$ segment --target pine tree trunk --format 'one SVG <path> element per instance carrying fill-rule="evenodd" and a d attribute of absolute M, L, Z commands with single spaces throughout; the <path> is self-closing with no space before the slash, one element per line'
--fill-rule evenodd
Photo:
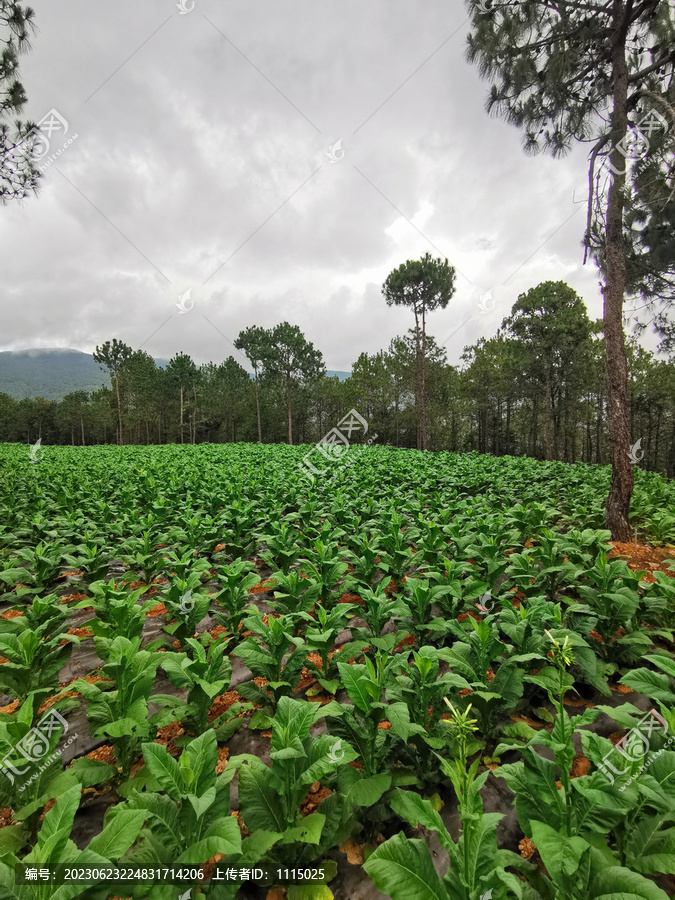
<path fill-rule="evenodd" d="M 552 381 L 550 372 L 547 368 L 546 375 L 545 391 L 546 403 L 545 428 L 545 439 L 546 445 L 545 450 L 547 462 L 554 460 L 554 433 L 553 410 L 552 387 Z"/>
<path fill-rule="evenodd" d="M 81 415 L 81 428 L 82 442 L 82 446 L 85 446 L 85 434 L 84 427 L 83 418 Z"/>
<path fill-rule="evenodd" d="M 118 421 L 119 425 L 118 440 L 118 445 L 123 445 L 122 417 L 121 416 L 121 404 L 119 386 L 119 376 L 117 373 L 115 376 L 116 391 L 118 408 Z"/>
<path fill-rule="evenodd" d="M 258 442 L 262 444 L 261 420 L 260 411 L 258 378 L 256 369 L 255 373 L 254 384 L 255 393 L 256 409 L 257 418 L 258 438 Z"/>
<path fill-rule="evenodd" d="M 604 307 L 604 330 L 606 353 L 608 404 L 608 424 L 612 455 L 612 476 L 606 507 L 606 524 L 613 540 L 626 541 L 630 539 L 629 514 L 634 481 L 634 474 L 629 454 L 630 440 L 627 395 L 627 363 L 623 325 L 623 308 L 625 285 L 625 262 L 623 238 L 623 223 L 625 172 L 626 160 L 617 147 L 619 140 L 623 139 L 627 130 L 627 71 L 625 59 L 625 35 L 622 29 L 624 10 L 623 0 L 613 0 L 614 28 L 612 39 L 613 105 L 612 134 L 613 146 L 610 157 L 613 169 L 608 196 L 606 216 Z"/>
<path fill-rule="evenodd" d="M 414 308 L 415 324 L 415 408 L 416 430 L 416 449 L 421 450 L 421 418 L 420 377 L 420 355 L 421 351 L 420 344 L 420 339 L 419 318 L 417 308 Z"/>
<path fill-rule="evenodd" d="M 290 380 L 287 383 L 287 394 L 288 416 L 288 442 L 289 446 L 293 446 L 292 419 L 292 404 L 291 391 Z"/>
<path fill-rule="evenodd" d="M 601 390 L 598 401 L 596 420 L 596 464 L 602 464 L 601 453 L 602 425 L 602 421 L 604 405 L 604 396 Z"/>
<path fill-rule="evenodd" d="M 423 305 L 422 312 L 422 345 L 421 362 L 420 395 L 421 404 L 420 409 L 420 449 L 426 452 L 428 442 L 427 429 L 426 406 L 426 340 L 425 317 L 425 308 Z"/>

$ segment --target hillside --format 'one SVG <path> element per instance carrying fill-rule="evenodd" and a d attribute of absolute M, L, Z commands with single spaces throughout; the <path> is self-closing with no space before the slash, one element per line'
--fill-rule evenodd
<path fill-rule="evenodd" d="M 62 399 L 66 394 L 79 390 L 92 391 L 109 384 L 108 376 L 93 359 L 91 355 L 77 350 L 56 348 L 46 348 L 17 351 L 0 351 L 0 393 L 5 393 L 16 399 L 39 397 L 54 401 Z M 351 374 L 344 371 L 328 370 L 326 375 L 337 376 L 342 382 Z M 167 360 L 157 359 L 157 364 L 164 367 Z"/>

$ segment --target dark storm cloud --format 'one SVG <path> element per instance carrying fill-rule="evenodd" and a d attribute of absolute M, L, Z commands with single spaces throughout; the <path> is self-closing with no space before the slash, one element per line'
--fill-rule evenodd
<path fill-rule="evenodd" d="M 467 13 L 459 0 L 416 7 L 404 2 L 226 2 L 197 0 L 191 12 L 181 15 L 174 0 L 98 5 L 56 0 L 35 6 L 39 30 L 30 53 L 22 59 L 22 77 L 30 99 L 26 115 L 36 120 L 55 107 L 78 137 L 47 170 L 39 198 L 5 208 L 0 217 L 0 236 L 5 252 L 3 349 L 61 345 L 87 351 L 114 335 L 161 358 L 183 349 L 200 362 L 224 359 L 240 329 L 254 323 L 268 326 L 285 319 L 299 325 L 324 354 L 329 368 L 348 369 L 361 351 L 375 352 L 411 325 L 407 312 L 387 309 L 379 290 L 390 269 L 427 251 L 445 256 L 461 272 L 450 308 L 431 316 L 429 328 L 456 363 L 464 345 L 494 331 L 520 293 L 546 279 L 565 279 L 584 297 L 593 318 L 602 313 L 597 271 L 581 264 L 582 207 L 572 204 L 572 192 L 583 197 L 586 169 L 583 147 L 562 161 L 524 156 L 519 131 L 482 111 L 487 87 L 464 59 Z M 188 289 L 194 308 L 181 316 L 175 304 Z M 476 301 L 490 288 L 495 307 L 481 313 Z"/>

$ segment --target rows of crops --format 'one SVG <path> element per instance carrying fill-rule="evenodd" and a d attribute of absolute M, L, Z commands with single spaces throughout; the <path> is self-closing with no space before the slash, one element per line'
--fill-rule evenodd
<path fill-rule="evenodd" d="M 0 446 L 0 693 L 1 807 L 0 896 L 23 898 L 266 897 L 311 898 L 388 896 L 395 898 L 625 900 L 673 897 L 675 862 L 675 719 L 675 580 L 660 570 L 647 582 L 615 556 L 602 525 L 609 470 L 517 459 L 366 448 L 311 483 L 297 469 L 306 448 L 243 445 L 143 448 L 51 448 L 34 464 L 25 446 Z M 42 872 L 60 862 L 83 868 L 197 865 L 203 870 L 188 883 L 146 885 L 15 883 L 19 864 Z M 637 470 L 633 509 L 640 540 L 673 541 L 674 485 Z M 265 886 L 245 878 L 256 867 L 278 874 Z M 301 885 L 298 873 L 313 872 L 317 883 Z"/>

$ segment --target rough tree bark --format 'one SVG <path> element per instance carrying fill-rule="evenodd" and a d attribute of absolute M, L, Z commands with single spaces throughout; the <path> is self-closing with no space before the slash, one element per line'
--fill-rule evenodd
<path fill-rule="evenodd" d="M 613 0 L 614 26 L 611 41 L 613 80 L 612 149 L 610 154 L 612 177 L 608 194 L 606 215 L 604 309 L 604 331 L 606 351 L 608 429 L 611 441 L 612 459 L 612 476 L 606 507 L 606 524 L 613 540 L 625 541 L 630 540 L 629 513 L 634 481 L 634 474 L 629 454 L 630 440 L 627 394 L 628 374 L 623 325 L 623 309 L 626 273 L 623 239 L 625 169 L 626 161 L 617 145 L 627 132 L 627 97 L 628 77 L 625 57 L 626 23 L 631 4 L 625 10 L 623 0 Z"/>

